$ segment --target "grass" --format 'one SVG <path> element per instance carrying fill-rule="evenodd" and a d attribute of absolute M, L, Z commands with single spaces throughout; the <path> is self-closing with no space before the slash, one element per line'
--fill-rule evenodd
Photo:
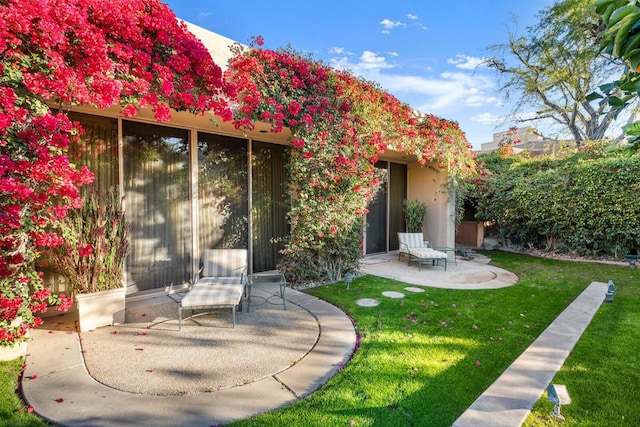
<path fill-rule="evenodd" d="M 317 392 L 291 406 L 233 424 L 239 426 L 348 426 L 450 426 L 457 418 L 591 282 L 613 280 L 619 288 L 615 303 L 602 308 L 586 332 L 576 350 L 577 360 L 572 356 L 567 364 L 574 377 L 570 378 L 561 372 L 556 382 L 566 384 L 574 402 L 562 410 L 567 419 L 563 425 L 640 425 L 640 411 L 637 404 L 639 382 L 637 372 L 638 324 L 640 305 L 639 271 L 624 267 L 549 260 L 508 253 L 491 252 L 492 263 L 514 272 L 520 277 L 519 285 L 499 290 L 466 291 L 427 288 L 425 293 L 413 294 L 404 290 L 405 284 L 390 280 L 366 276 L 353 281 L 350 292 L 341 283 L 313 289 L 309 292 L 342 308 L 353 318 L 361 336 L 361 346 L 349 364 Z M 548 415 L 553 407 L 542 399 L 529 421 L 531 425 L 549 425 L 554 422 Z M 355 303 L 358 298 L 376 298 L 381 304 L 373 308 L 360 307 Z M 402 299 L 389 299 L 381 296 L 382 291 L 401 291 L 407 296 Z M 606 397 L 601 403 L 594 402 L 600 382 Z M 615 411 L 619 418 L 610 418 Z M 612 395 L 615 403 L 607 401 Z"/>
<path fill-rule="evenodd" d="M 428 288 L 422 293 L 406 292 L 404 283 L 368 276 L 356 279 L 347 292 L 343 283 L 315 288 L 307 291 L 342 308 L 352 317 L 361 337 L 361 345 L 351 362 L 317 392 L 290 406 L 250 419 L 237 422 L 235 426 L 424 426 L 449 426 L 591 282 L 614 280 L 618 288 L 614 304 L 603 305 L 554 381 L 567 386 L 574 403 L 561 409 L 567 419 L 561 425 L 609 425 L 631 426 L 640 425 L 640 408 L 637 404 L 640 388 L 638 350 L 640 342 L 640 271 L 618 266 L 549 260 L 501 252 L 490 252 L 493 264 L 514 272 L 521 278 L 517 285 L 505 289 L 468 291 Z M 0 397 L 0 420 L 8 419 L 5 425 L 45 425 L 26 411 L 14 393 L 21 364 L 4 364 L 0 383 L 3 388 Z M 543 396 L 527 421 L 526 426 L 560 425 L 550 417 L 551 405 Z M 358 298 L 376 298 L 381 304 L 373 308 L 361 307 L 356 304 Z M 398 291 L 406 294 L 404 299 L 390 299 L 380 295 L 384 291 Z"/>
<path fill-rule="evenodd" d="M 18 379 L 22 369 L 23 360 L 19 359 L 14 361 L 0 362 L 0 426 L 25 427 L 47 426 L 47 424 L 34 414 L 30 413 L 28 409 L 20 399 L 17 394 L 18 386 Z"/>

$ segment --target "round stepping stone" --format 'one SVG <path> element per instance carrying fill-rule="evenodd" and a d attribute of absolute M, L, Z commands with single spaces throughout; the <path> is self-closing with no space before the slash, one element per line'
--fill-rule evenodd
<path fill-rule="evenodd" d="M 379 301 L 369 298 L 365 298 L 357 300 L 357 305 L 365 307 L 374 307 L 378 305 L 379 305 Z"/>
<path fill-rule="evenodd" d="M 387 297 L 395 299 L 402 298 L 405 296 L 403 293 L 392 291 L 386 291 L 381 294 Z"/>
<path fill-rule="evenodd" d="M 405 287 L 404 289 L 409 292 L 418 293 L 425 292 L 425 290 L 421 288 L 413 287 Z"/>

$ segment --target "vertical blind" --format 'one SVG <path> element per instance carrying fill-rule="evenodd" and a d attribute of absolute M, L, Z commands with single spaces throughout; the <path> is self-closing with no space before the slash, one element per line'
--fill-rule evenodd
<path fill-rule="evenodd" d="M 185 130 L 123 120 L 123 138 L 124 184 L 126 197 L 127 217 L 131 224 L 131 251 L 127 261 L 128 272 L 138 289 L 142 290 L 181 284 L 190 281 L 191 265 L 192 237 L 189 190 L 189 132 Z"/>
<path fill-rule="evenodd" d="M 399 243 L 397 233 L 405 231 L 404 212 L 404 203 L 407 196 L 407 165 L 395 163 L 390 163 L 389 172 L 390 170 L 389 195 L 389 251 L 399 250 Z"/>
<path fill-rule="evenodd" d="M 253 271 L 257 272 L 275 269 L 280 258 L 279 251 L 283 248 L 282 239 L 290 232 L 286 219 L 286 210 L 283 186 L 286 180 L 285 173 L 284 146 L 257 142 L 252 142 L 252 197 Z"/>
<path fill-rule="evenodd" d="M 198 224 L 200 255 L 208 248 L 248 248 L 248 193 L 247 140 L 214 134 L 198 132 Z"/>
<path fill-rule="evenodd" d="M 94 173 L 94 181 L 100 192 L 106 194 L 110 187 L 118 186 L 117 119 L 70 112 L 68 116 L 71 120 L 79 123 L 82 127 L 84 132 L 81 138 L 81 147 L 71 146 L 68 154 L 70 161 L 85 166 Z"/>
<path fill-rule="evenodd" d="M 366 253 L 369 254 L 385 252 L 387 250 L 386 246 L 387 240 L 387 211 L 388 175 L 387 162 L 380 161 L 376 163 L 375 168 L 376 177 L 381 181 L 377 192 L 369 205 L 369 212 L 367 216 L 366 243 Z"/>

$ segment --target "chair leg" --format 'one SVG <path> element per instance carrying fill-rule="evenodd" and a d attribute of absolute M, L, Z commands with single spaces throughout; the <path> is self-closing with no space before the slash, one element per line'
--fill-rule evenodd
<path fill-rule="evenodd" d="M 179 331 L 181 331 L 182 317 L 182 307 L 179 307 Z"/>
<path fill-rule="evenodd" d="M 232 309 L 233 322 L 233 326 L 235 329 L 236 321 L 236 306 L 234 305 L 233 304 Z"/>

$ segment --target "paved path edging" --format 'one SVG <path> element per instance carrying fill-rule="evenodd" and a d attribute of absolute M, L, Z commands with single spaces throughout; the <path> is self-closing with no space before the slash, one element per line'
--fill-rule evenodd
<path fill-rule="evenodd" d="M 580 338 L 604 300 L 608 284 L 600 282 L 592 282 L 516 360 L 454 423 L 453 427 L 512 427 L 521 426 L 568 356 Z"/>

